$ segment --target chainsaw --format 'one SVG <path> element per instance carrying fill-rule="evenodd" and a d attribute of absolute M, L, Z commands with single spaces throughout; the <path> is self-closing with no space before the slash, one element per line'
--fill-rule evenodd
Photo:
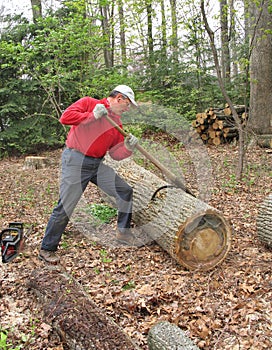
<path fill-rule="evenodd" d="M 13 260 L 19 254 L 23 247 L 24 240 L 23 227 L 23 223 L 19 222 L 11 222 L 10 224 L 9 222 L 9 227 L 3 230 L 0 234 L 0 241 L 1 249 L 2 261 L 3 263 L 7 263 Z"/>

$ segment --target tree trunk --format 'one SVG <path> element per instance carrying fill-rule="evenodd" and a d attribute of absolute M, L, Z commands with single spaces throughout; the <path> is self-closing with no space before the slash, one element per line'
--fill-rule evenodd
<path fill-rule="evenodd" d="M 267 148 L 271 148 L 272 150 L 272 134 L 268 134 L 266 135 L 258 135 L 257 140 L 257 144 L 262 147 Z"/>
<path fill-rule="evenodd" d="M 230 83 L 230 59 L 229 38 L 229 34 L 228 17 L 229 11 L 228 4 L 227 0 L 221 0 L 220 3 L 220 13 L 221 35 L 221 44 L 222 52 L 221 56 L 222 68 L 222 77 L 225 83 Z"/>
<path fill-rule="evenodd" d="M 100 5 L 100 10 L 102 21 L 101 19 L 102 25 L 102 31 L 105 42 L 105 45 L 103 50 L 105 63 L 106 68 L 109 68 L 113 67 L 113 60 L 114 62 L 113 53 L 113 47 L 114 45 L 112 40 L 113 40 L 111 35 L 113 32 L 110 23 L 110 14 L 109 5 L 105 5 L 105 6 Z"/>
<path fill-rule="evenodd" d="M 36 23 L 39 18 L 42 17 L 42 7 L 41 0 L 31 0 L 31 4 L 33 17 L 33 22 Z"/>
<path fill-rule="evenodd" d="M 107 163 L 134 188 L 134 202 L 133 219 L 136 224 L 140 228 L 154 240 L 178 262 L 189 269 L 196 269 L 207 270 L 212 268 L 221 262 L 226 256 L 230 248 L 231 234 L 231 229 L 228 223 L 224 218 L 221 213 L 202 201 L 186 193 L 182 190 L 172 186 L 168 188 L 166 182 L 138 165 L 134 162 L 128 159 L 120 162 L 115 162 L 107 158 Z"/>
<path fill-rule="evenodd" d="M 50 323 L 57 332 L 68 349 L 81 350 L 85 349 L 102 350 L 133 350 L 137 349 L 129 337 L 100 309 L 96 305 L 82 289 L 80 285 L 69 275 L 60 268 L 48 269 L 44 268 L 39 270 L 34 270 L 30 278 L 29 287 L 32 288 L 39 299 L 42 303 L 42 307 L 46 321 Z"/>
<path fill-rule="evenodd" d="M 150 67 L 151 73 L 151 78 L 152 82 L 155 80 L 157 72 L 155 69 L 154 50 L 153 28 L 153 15 L 152 4 L 152 0 L 146 0 L 145 2 L 146 6 L 147 20 L 147 34 L 148 54 L 148 63 Z"/>
<path fill-rule="evenodd" d="M 191 339 L 187 337 L 185 333 L 177 326 L 166 321 L 164 321 L 156 324 L 151 328 L 148 334 L 148 342 L 149 350 L 199 350 L 199 348 L 193 343 Z"/>
<path fill-rule="evenodd" d="M 271 248 L 272 248 L 272 192 L 264 201 L 260 207 L 257 219 L 257 232 L 259 240 L 264 244 Z"/>
<path fill-rule="evenodd" d="M 162 59 L 164 63 L 165 63 L 167 59 L 167 24 L 165 12 L 165 7 L 164 0 L 160 0 L 161 10 L 161 41 Z"/>
<path fill-rule="evenodd" d="M 171 16 L 171 32 L 172 30 L 171 36 L 171 40 L 170 42 L 172 50 L 173 56 L 173 67 L 176 69 L 178 62 L 178 49 L 179 51 L 178 42 L 178 29 L 177 10 L 177 5 L 176 0 L 170 0 Z"/>
<path fill-rule="evenodd" d="M 250 63 L 250 111 L 249 126 L 257 135 L 268 134 L 272 134 L 272 116 L 271 112 L 272 98 L 271 88 L 272 84 L 272 33 L 272 14 L 268 7 L 272 5 L 270 0 L 264 0 L 258 7 L 254 1 L 249 3 L 250 13 L 250 17 L 256 19 L 255 26 L 251 30 L 252 42 L 251 40 L 252 51 Z"/>
<path fill-rule="evenodd" d="M 120 41 L 121 51 L 122 63 L 125 67 L 127 63 L 126 45 L 125 26 L 124 10 L 123 5 L 123 0 L 118 0 L 118 11 L 119 15 L 120 33 Z"/>

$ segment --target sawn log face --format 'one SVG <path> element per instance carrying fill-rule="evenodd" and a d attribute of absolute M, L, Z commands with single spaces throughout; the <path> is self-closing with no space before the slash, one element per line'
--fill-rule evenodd
<path fill-rule="evenodd" d="M 177 261 L 181 264 L 190 269 L 201 269 L 206 270 L 215 266 L 223 260 L 230 249 L 231 235 L 231 228 L 228 222 L 224 218 L 222 214 L 204 202 L 186 193 L 182 190 L 178 188 L 172 187 L 163 188 L 158 192 L 153 200 L 151 200 L 155 191 L 168 183 L 152 173 L 141 167 L 131 160 L 117 162 L 107 159 L 107 163 L 115 169 L 117 173 L 121 176 L 133 187 L 134 193 L 134 204 L 133 221 L 153 239 Z"/>

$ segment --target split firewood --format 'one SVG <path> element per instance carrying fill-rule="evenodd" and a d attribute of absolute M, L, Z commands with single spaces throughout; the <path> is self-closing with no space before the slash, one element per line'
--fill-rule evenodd
<path fill-rule="evenodd" d="M 224 109 L 216 108 L 211 108 L 207 109 L 204 113 L 197 113 L 196 118 L 191 124 L 204 142 L 213 145 L 220 145 L 221 143 L 232 142 L 233 140 L 237 140 L 239 135 L 237 126 L 233 117 L 230 109 L 227 104 Z M 235 107 L 241 122 L 242 126 L 245 128 L 248 117 L 248 115 L 245 110 L 245 106 L 239 105 Z"/>

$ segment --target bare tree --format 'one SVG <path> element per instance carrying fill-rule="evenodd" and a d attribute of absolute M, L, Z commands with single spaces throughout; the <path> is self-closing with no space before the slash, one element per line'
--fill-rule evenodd
<path fill-rule="evenodd" d="M 241 121 L 229 95 L 226 90 L 225 84 L 220 66 L 219 60 L 218 53 L 215 43 L 214 33 L 210 27 L 207 18 L 205 9 L 204 0 L 201 0 L 201 11 L 204 21 L 204 25 L 209 37 L 216 70 L 219 86 L 222 93 L 231 110 L 234 119 L 238 130 L 239 136 L 239 156 L 237 169 L 236 176 L 239 181 L 242 176 L 243 171 L 244 155 L 244 132 L 243 127 Z"/>
<path fill-rule="evenodd" d="M 167 41 L 166 24 L 166 17 L 164 0 L 160 0 L 161 8 L 161 34 L 162 36 L 161 41 L 162 53 L 162 57 L 165 61 L 166 60 L 167 54 Z"/>
<path fill-rule="evenodd" d="M 221 0 L 220 3 L 220 13 L 221 35 L 221 44 L 222 52 L 221 57 L 222 73 L 222 77 L 226 82 L 230 82 L 230 54 L 229 43 L 230 39 L 229 34 L 229 26 L 228 13 L 229 11 L 228 0 Z"/>
<path fill-rule="evenodd" d="M 177 7 L 176 0 L 170 0 L 171 12 L 171 26 L 172 32 L 171 39 L 171 43 L 173 55 L 173 62 L 174 64 L 178 62 L 178 32 L 177 13 Z"/>
<path fill-rule="evenodd" d="M 146 3 L 147 21 L 147 30 L 148 34 L 147 36 L 148 40 L 149 58 L 150 64 L 151 66 L 154 65 L 154 49 L 153 34 L 152 11 L 152 0 L 147 0 Z"/>
<path fill-rule="evenodd" d="M 124 11 L 123 4 L 123 0 L 118 0 L 117 4 L 118 4 L 119 21 L 120 29 L 120 40 L 121 50 L 122 64 L 125 65 L 126 65 L 127 61 L 126 49 L 126 45 L 125 26 Z"/>
<path fill-rule="evenodd" d="M 105 43 L 103 51 L 104 53 L 104 58 L 106 67 L 109 68 L 113 67 L 114 61 L 114 32 L 112 29 L 111 24 L 111 20 L 113 16 L 113 6 L 112 8 L 107 4 L 102 4 L 102 1 L 100 5 L 100 10 L 102 26 L 102 32 Z M 111 5 L 114 6 L 114 4 Z"/>

